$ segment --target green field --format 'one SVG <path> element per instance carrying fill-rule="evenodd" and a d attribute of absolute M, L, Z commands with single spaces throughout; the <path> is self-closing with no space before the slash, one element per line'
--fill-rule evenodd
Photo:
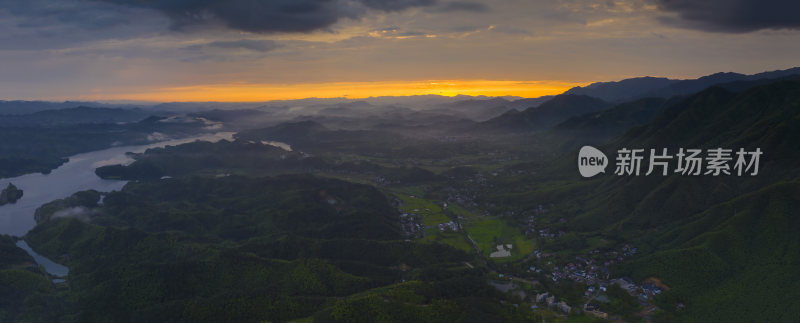
<path fill-rule="evenodd" d="M 502 258 L 493 258 L 495 261 L 504 262 L 514 261 L 522 259 L 533 252 L 535 248 L 535 242 L 526 238 L 520 229 L 511 225 L 503 219 L 478 215 L 462 207 L 456 205 L 452 205 L 447 209 L 454 214 L 462 217 L 461 223 L 468 234 L 472 238 L 483 253 L 487 256 L 494 250 L 495 242 L 501 242 L 507 244 L 513 244 L 510 257 Z"/>
<path fill-rule="evenodd" d="M 424 199 L 411 195 L 395 193 L 395 195 L 403 201 L 403 205 L 401 206 L 401 210 L 408 213 L 415 214 L 420 217 L 425 228 L 425 235 L 421 240 L 425 241 L 443 243 L 471 253 L 474 249 L 465 238 L 462 232 L 443 232 L 438 229 L 438 224 L 450 222 L 452 220 L 437 203 L 431 200 Z"/>
<path fill-rule="evenodd" d="M 474 249 L 471 245 L 465 238 L 462 232 L 441 232 L 436 228 L 431 228 L 426 230 L 426 236 L 421 240 L 447 244 L 456 248 L 463 250 L 467 252 L 474 252 Z"/>
<path fill-rule="evenodd" d="M 512 226 L 502 219 L 487 217 L 482 218 L 473 218 L 463 222 L 465 229 L 481 250 L 487 257 L 494 249 L 496 243 L 512 244 L 511 256 L 503 258 L 493 258 L 494 261 L 505 262 L 514 261 L 522 259 L 533 252 L 535 248 L 534 241 L 527 239 L 518 228 Z"/>
<path fill-rule="evenodd" d="M 446 212 L 461 217 L 461 222 L 464 229 L 475 242 L 483 254 L 487 256 L 492 252 L 497 242 L 508 244 L 513 244 L 510 257 L 500 258 L 492 258 L 496 261 L 508 262 L 522 259 L 533 252 L 535 248 L 535 242 L 526 238 L 519 228 L 514 227 L 504 220 L 499 218 L 482 216 L 457 205 L 449 205 L 445 212 L 439 204 L 432 200 L 425 199 L 410 195 L 395 193 L 403 202 L 401 209 L 405 212 L 416 214 L 421 217 L 423 223 L 426 227 L 426 235 L 422 240 L 443 243 L 469 252 L 473 250 L 471 245 L 460 232 L 441 232 L 436 225 L 451 221 Z"/>
<path fill-rule="evenodd" d="M 399 194 L 395 195 L 403 201 L 403 206 L 400 208 L 405 212 L 415 214 L 421 217 L 425 226 L 435 226 L 441 223 L 445 223 L 451 221 L 451 220 L 442 210 L 441 206 L 432 202 L 434 201 L 424 199 L 409 195 Z"/>

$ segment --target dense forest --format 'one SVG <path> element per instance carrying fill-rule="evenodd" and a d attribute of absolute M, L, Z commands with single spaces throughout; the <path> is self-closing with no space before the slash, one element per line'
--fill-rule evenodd
<path fill-rule="evenodd" d="M 381 315 L 393 321 L 449 321 L 453 314 L 464 315 L 465 320 L 476 321 L 481 317 L 496 320 L 523 320 L 525 313 L 506 308 L 492 300 L 503 296 L 482 282 L 484 270 L 466 266 L 473 256 L 445 245 L 402 241 L 397 226 L 397 214 L 382 194 L 369 186 L 304 175 L 256 179 L 233 177 L 213 179 L 196 177 L 128 185 L 123 191 L 107 194 L 100 206 L 98 192 L 85 192 L 44 206 L 37 216 L 41 223 L 25 237 L 44 254 L 64 261 L 70 268 L 70 303 L 76 304 L 62 314 L 80 321 L 192 321 L 196 320 L 279 321 L 309 317 L 325 321 L 370 321 Z M 52 215 L 63 208 L 82 210 L 67 217 Z M 495 318 L 495 311 L 507 314 Z"/>

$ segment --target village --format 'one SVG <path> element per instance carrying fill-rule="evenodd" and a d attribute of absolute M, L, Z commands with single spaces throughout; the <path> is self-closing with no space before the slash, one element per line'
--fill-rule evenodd
<path fill-rule="evenodd" d="M 644 316 L 658 309 L 653 303 L 653 298 L 670 288 L 654 277 L 638 283 L 626 276 L 614 277 L 614 266 L 636 256 L 639 251 L 637 247 L 628 243 L 611 248 L 594 248 L 583 254 L 566 257 L 557 251 L 536 248 L 521 255 L 515 243 L 502 237 L 495 237 L 487 251 L 485 244 L 479 246 L 469 231 L 476 232 L 475 228 L 468 230 L 462 224 L 469 220 L 459 214 L 437 217 L 436 213 L 445 213 L 449 203 L 456 205 L 477 206 L 469 193 L 450 188 L 448 197 L 445 202 L 422 204 L 412 196 L 403 199 L 395 197 L 391 203 L 400 210 L 400 224 L 406 239 L 433 239 L 443 237 L 464 236 L 473 248 L 490 262 L 493 269 L 489 284 L 503 293 L 507 293 L 517 300 L 515 307 L 526 306 L 535 311 L 545 311 L 555 316 L 584 315 L 611 320 L 620 318 L 607 310 L 613 298 L 608 291 L 613 285 L 628 294 L 642 309 L 640 314 Z M 567 234 L 563 229 L 554 229 L 545 226 L 537 227 L 536 218 L 547 213 L 547 207 L 539 205 L 523 217 L 522 226 L 518 228 L 522 236 L 533 241 L 545 241 L 556 242 Z M 563 283 L 584 287 L 580 300 L 573 297 L 569 301 L 557 291 L 548 290 L 547 286 L 558 286 Z M 514 261 L 525 264 L 522 271 L 506 266 L 513 255 L 517 255 Z M 557 228 L 564 228 L 565 219 L 556 220 Z M 479 217 L 494 218 L 498 217 L 484 212 Z M 509 217 L 515 214 L 509 211 L 501 217 Z M 451 240 L 434 240 L 447 243 L 454 244 Z"/>
<path fill-rule="evenodd" d="M 577 256 L 575 261 L 562 266 L 555 266 L 553 271 L 549 272 L 531 265 L 527 271 L 528 275 L 515 276 L 496 272 L 496 277 L 491 284 L 501 291 L 516 296 L 520 302 L 516 305 L 527 304 L 533 311 L 542 310 L 552 311 L 556 315 L 584 314 L 603 319 L 613 319 L 613 315 L 603 309 L 611 300 L 607 292 L 613 286 L 618 287 L 633 297 L 644 308 L 643 312 L 650 313 L 658 308 L 652 304 L 653 297 L 670 288 L 655 278 L 650 278 L 639 284 L 628 277 L 608 277 L 608 270 L 606 266 L 598 266 L 593 264 L 593 260 Z M 572 281 L 586 287 L 580 302 L 571 303 L 549 291 L 542 291 L 543 285 L 534 277 L 544 277 L 555 283 L 562 281 Z M 535 255 L 542 256 L 541 252 L 537 250 Z"/>
<path fill-rule="evenodd" d="M 561 315 L 580 314 L 590 315 L 602 319 L 613 319 L 612 315 L 604 310 L 604 306 L 611 301 L 608 292 L 611 286 L 617 286 L 634 298 L 644 308 L 643 313 L 651 313 L 658 308 L 652 304 L 653 298 L 670 288 L 656 278 L 649 278 L 638 284 L 628 277 L 610 277 L 611 267 L 636 254 L 638 249 L 632 245 L 626 244 L 618 249 L 604 252 L 595 249 L 585 256 L 575 256 L 574 260 L 563 264 L 554 264 L 550 259 L 555 257 L 555 253 L 545 253 L 539 250 L 534 251 L 535 262 L 542 266 L 530 265 L 525 272 L 516 276 L 500 272 L 496 272 L 496 281 L 508 282 L 506 285 L 492 284 L 494 286 L 504 286 L 500 290 L 517 296 L 522 304 L 528 303 L 532 310 L 548 310 Z M 572 303 L 560 298 L 550 291 L 541 291 L 544 287 L 538 279 L 546 279 L 555 284 L 566 281 L 585 286 L 581 302 Z"/>

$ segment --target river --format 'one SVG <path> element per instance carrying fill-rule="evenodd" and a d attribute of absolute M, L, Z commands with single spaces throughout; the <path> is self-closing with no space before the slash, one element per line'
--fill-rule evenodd
<path fill-rule="evenodd" d="M 68 197 L 77 192 L 92 189 L 103 192 L 120 190 L 128 181 L 100 179 L 94 172 L 97 167 L 116 164 L 128 164 L 134 161 L 126 153 L 141 153 L 151 148 L 155 148 L 178 145 L 199 140 L 203 141 L 216 142 L 222 140 L 233 140 L 234 132 L 221 132 L 213 134 L 207 134 L 179 139 L 163 141 L 146 145 L 112 147 L 107 149 L 79 154 L 69 157 L 69 161 L 47 174 L 38 173 L 25 175 L 13 178 L 0 179 L 0 188 L 4 188 L 11 182 L 24 192 L 23 197 L 14 204 L 8 204 L 0 207 L 0 234 L 5 234 L 22 237 L 37 224 L 34 219 L 35 210 L 44 204 L 54 200 Z M 38 261 L 43 258 L 28 248 L 24 248 L 49 272 L 57 276 L 64 276 L 64 268 L 47 264 L 52 261 L 42 262 Z"/>

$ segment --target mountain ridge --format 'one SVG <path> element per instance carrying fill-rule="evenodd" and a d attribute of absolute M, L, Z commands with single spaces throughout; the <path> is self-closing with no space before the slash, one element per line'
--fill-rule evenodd
<path fill-rule="evenodd" d="M 769 71 L 749 75 L 730 72 L 720 72 L 700 77 L 696 79 L 685 79 L 681 80 L 664 78 L 648 77 L 650 76 L 630 78 L 617 81 L 593 83 L 584 87 L 575 87 L 568 90 L 563 94 L 579 94 L 593 96 L 611 102 L 618 102 L 647 97 L 657 97 L 666 98 L 677 95 L 684 95 L 696 92 L 713 85 L 738 81 L 752 81 L 760 79 L 772 79 L 800 74 L 800 67 L 794 67 L 789 69 Z"/>

